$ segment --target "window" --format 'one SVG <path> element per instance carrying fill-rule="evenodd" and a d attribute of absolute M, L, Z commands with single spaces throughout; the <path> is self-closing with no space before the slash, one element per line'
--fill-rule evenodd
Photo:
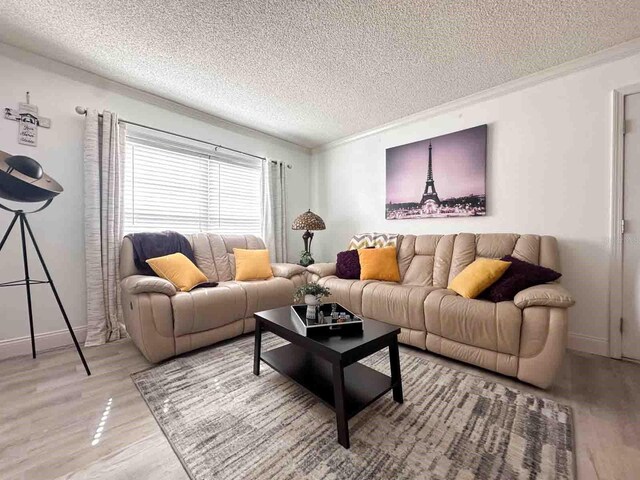
<path fill-rule="evenodd" d="M 261 234 L 261 161 L 246 161 L 217 154 L 203 153 L 167 142 L 127 136 L 124 190 L 124 233 L 147 231 L 174 230 L 183 233 L 192 233 L 208 231 L 224 234 Z"/>

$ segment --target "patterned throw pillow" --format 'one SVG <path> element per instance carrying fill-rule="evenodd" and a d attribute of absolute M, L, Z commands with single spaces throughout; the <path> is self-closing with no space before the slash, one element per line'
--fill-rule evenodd
<path fill-rule="evenodd" d="M 482 298 L 487 299 L 493 302 L 509 301 L 513 300 L 516 294 L 522 290 L 533 286 L 555 281 L 562 276 L 560 273 L 548 268 L 536 265 L 507 255 L 500 260 L 511 262 L 510 268 L 492 285 L 485 290 L 481 295 Z"/>
<path fill-rule="evenodd" d="M 354 250 L 375 247 L 373 248 L 391 247 L 398 247 L 399 234 L 389 234 L 372 232 L 374 233 L 363 233 L 354 235 L 349 243 L 348 250 Z"/>
<path fill-rule="evenodd" d="M 361 270 L 358 252 L 357 250 L 346 250 L 348 251 L 341 252 L 337 254 L 336 269 L 336 277 L 344 279 L 359 279 Z"/>

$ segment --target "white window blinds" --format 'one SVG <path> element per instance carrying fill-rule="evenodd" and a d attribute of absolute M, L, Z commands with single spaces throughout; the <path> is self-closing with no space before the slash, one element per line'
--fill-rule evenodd
<path fill-rule="evenodd" d="M 183 233 L 192 233 L 207 231 L 225 234 L 261 234 L 261 161 L 238 161 L 215 154 L 208 154 L 177 147 L 169 143 L 153 142 L 128 136 L 126 151 L 124 193 L 124 233 L 147 231 L 174 230 Z"/>

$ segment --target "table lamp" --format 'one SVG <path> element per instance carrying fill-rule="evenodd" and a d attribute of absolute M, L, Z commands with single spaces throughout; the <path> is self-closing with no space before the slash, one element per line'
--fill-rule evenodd
<path fill-rule="evenodd" d="M 325 223 L 321 217 L 309 210 L 300 215 L 293 221 L 292 228 L 294 230 L 305 230 L 305 231 L 302 237 L 304 242 L 304 251 L 301 256 L 300 265 L 307 266 L 313 264 L 314 260 L 311 255 L 310 249 L 312 240 L 314 235 L 312 231 L 322 230 L 326 229 Z"/>

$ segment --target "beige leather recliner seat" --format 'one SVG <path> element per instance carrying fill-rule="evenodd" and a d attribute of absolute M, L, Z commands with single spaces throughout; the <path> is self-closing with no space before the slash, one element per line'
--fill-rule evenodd
<path fill-rule="evenodd" d="M 340 279 L 335 276 L 335 263 L 316 264 L 309 267 L 310 279 L 330 288 L 333 296 L 328 300 L 337 302 L 356 313 L 401 327 L 400 342 L 514 377 L 542 388 L 550 386 L 562 362 L 567 342 L 567 309 L 575 303 L 570 294 L 558 283 L 541 285 L 521 291 L 513 301 L 495 303 L 479 299 L 466 299 L 447 289 L 448 283 L 477 257 L 500 258 L 506 255 L 560 271 L 558 248 L 556 238 L 548 236 L 508 234 L 476 234 L 463 233 L 455 235 L 407 235 L 400 238 L 397 257 L 401 276 L 400 283 Z"/>
<path fill-rule="evenodd" d="M 219 282 L 218 287 L 198 288 L 188 292 L 179 292 L 169 281 L 156 277 L 141 275 L 135 266 L 132 241 L 125 237 L 121 248 L 120 267 L 123 313 L 127 331 L 138 348 L 149 361 L 155 362 L 252 331 L 255 325 L 253 317 L 254 312 L 293 304 L 294 289 L 306 282 L 306 268 L 293 264 L 272 264 L 274 277 L 267 280 L 245 281 L 235 281 L 235 264 L 233 248 L 254 249 L 264 249 L 265 245 L 260 238 L 250 235 L 239 236 L 201 233 L 186 236 L 192 246 L 197 265 L 211 282 Z"/>

